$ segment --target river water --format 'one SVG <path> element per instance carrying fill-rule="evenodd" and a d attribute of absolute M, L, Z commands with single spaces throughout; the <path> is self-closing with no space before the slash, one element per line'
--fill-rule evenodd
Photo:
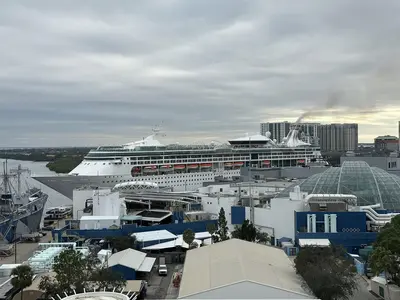
<path fill-rule="evenodd" d="M 52 207 L 66 205 L 72 205 L 72 201 L 68 198 L 61 194 L 51 189 L 35 180 L 31 178 L 29 174 L 25 173 L 23 175 L 23 182 L 22 187 L 26 187 L 26 186 L 39 188 L 45 193 L 49 195 L 49 197 L 46 206 L 47 208 Z M 37 162 L 27 161 L 11 160 L 7 160 L 8 169 L 13 169 L 18 167 L 18 165 L 22 165 L 20 167 L 29 169 L 31 174 L 50 175 L 56 175 L 56 173 L 49 170 L 46 166 L 47 162 Z M 4 159 L 0 159 L 1 165 L 1 173 L 3 173 L 3 165 Z M 11 184 L 16 188 L 16 182 L 13 180 L 11 180 Z M 2 181 L 0 178 L 0 184 Z"/>

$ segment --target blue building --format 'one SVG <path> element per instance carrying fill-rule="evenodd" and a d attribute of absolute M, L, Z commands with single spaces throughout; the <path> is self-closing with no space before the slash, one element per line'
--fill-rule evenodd
<path fill-rule="evenodd" d="M 163 229 L 164 230 L 156 230 L 152 231 L 142 232 L 133 233 L 131 236 L 135 237 L 138 243 L 137 244 L 139 249 L 157 244 L 163 243 L 175 240 L 177 237 L 176 235 L 172 233 L 167 230 Z"/>
<path fill-rule="evenodd" d="M 349 211 L 349 207 L 356 207 L 357 203 L 357 197 L 353 195 L 333 194 L 311 194 L 305 198 L 311 210 L 295 213 L 295 240 L 298 245 L 300 239 L 325 239 L 329 240 L 331 244 L 344 246 L 349 253 L 357 253 L 362 245 L 369 245 L 373 243 L 377 236 L 377 231 L 373 230 L 372 224 L 377 224 L 382 225 L 374 215 L 383 216 L 374 211 L 371 207 L 359 207 L 353 211 Z M 390 221 L 390 217 L 388 217 L 387 221 Z"/>
<path fill-rule="evenodd" d="M 108 260 L 108 267 L 112 269 L 112 271 L 122 274 L 125 280 L 136 280 L 138 273 L 149 273 L 153 267 L 156 258 L 148 257 L 145 256 L 148 254 L 135 250 L 129 248 L 125 250 L 118 252 L 112 255 Z"/>

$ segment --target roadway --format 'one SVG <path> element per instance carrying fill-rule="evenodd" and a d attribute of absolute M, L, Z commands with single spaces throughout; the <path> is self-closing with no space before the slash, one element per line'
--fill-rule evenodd
<path fill-rule="evenodd" d="M 369 292 L 369 288 L 370 289 L 368 280 L 360 276 L 358 276 L 358 289 L 355 293 L 350 299 L 351 300 L 373 300 L 380 299 L 378 298 Z"/>

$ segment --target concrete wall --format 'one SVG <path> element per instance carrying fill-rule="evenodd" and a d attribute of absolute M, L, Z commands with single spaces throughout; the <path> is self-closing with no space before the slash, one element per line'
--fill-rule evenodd
<path fill-rule="evenodd" d="M 252 282 L 245 281 L 214 289 L 210 290 L 190 296 L 184 297 L 180 297 L 177 299 L 314 299 L 313 297 L 302 294 L 280 289 Z"/>
<path fill-rule="evenodd" d="M 288 237 L 294 240 L 295 236 L 295 231 L 294 218 L 295 211 L 303 209 L 304 205 L 302 201 L 282 199 L 275 198 L 271 200 L 271 208 L 254 208 L 254 224 L 258 227 L 263 231 L 268 233 L 270 236 L 274 236 L 277 239 L 284 237 Z M 250 219 L 250 207 L 246 207 L 246 219 Z"/>
<path fill-rule="evenodd" d="M 218 214 L 221 208 L 223 208 L 225 212 L 225 216 L 228 223 L 228 227 L 231 231 L 232 230 L 234 226 L 231 222 L 231 207 L 236 205 L 237 203 L 237 199 L 236 195 L 231 197 L 202 197 L 202 200 L 203 210 L 208 213 L 212 214 L 212 219 L 217 220 L 218 218 Z"/>
<path fill-rule="evenodd" d="M 120 199 L 119 192 L 114 192 L 112 193 L 107 191 L 99 190 L 94 193 L 93 199 L 93 216 L 121 216 L 121 204 L 124 198 Z"/>
<path fill-rule="evenodd" d="M 85 209 L 85 204 L 86 200 L 93 197 L 93 189 L 84 189 L 80 190 L 73 190 L 73 194 L 72 198 L 73 204 L 73 219 L 80 219 L 80 217 L 84 215 L 83 212 L 84 207 Z"/>
<path fill-rule="evenodd" d="M 101 218 L 101 219 L 80 220 L 80 228 L 81 230 L 98 229 L 107 229 L 114 225 L 119 227 L 120 225 L 120 219 L 113 219 L 115 218 L 105 219 Z"/>

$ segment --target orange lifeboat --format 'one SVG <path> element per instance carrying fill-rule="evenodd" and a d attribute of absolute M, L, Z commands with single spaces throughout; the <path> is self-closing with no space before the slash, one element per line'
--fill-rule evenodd
<path fill-rule="evenodd" d="M 185 169 L 187 167 L 184 165 L 176 165 L 175 164 L 174 169 L 181 170 Z"/>
<path fill-rule="evenodd" d="M 201 164 L 200 167 L 203 168 L 211 168 L 212 166 L 212 164 L 210 163 L 203 163 L 205 164 Z"/>

